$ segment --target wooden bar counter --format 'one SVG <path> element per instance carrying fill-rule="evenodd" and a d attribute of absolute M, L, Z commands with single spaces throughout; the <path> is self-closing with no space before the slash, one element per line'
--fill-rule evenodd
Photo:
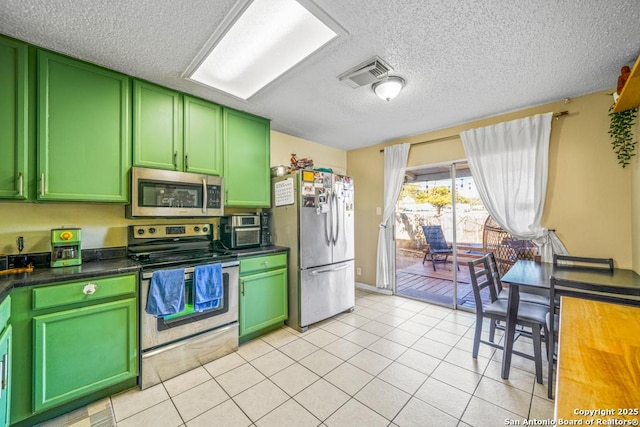
<path fill-rule="evenodd" d="M 638 425 L 640 418 L 640 307 L 567 297 L 562 297 L 561 309 L 555 415 L 557 420 L 567 421 L 566 425 Z"/>

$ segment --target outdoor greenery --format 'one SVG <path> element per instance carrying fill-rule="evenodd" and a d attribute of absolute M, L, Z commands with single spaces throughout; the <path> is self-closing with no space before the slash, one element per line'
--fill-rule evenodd
<path fill-rule="evenodd" d="M 441 209 L 445 206 L 452 205 L 452 192 L 448 187 L 440 186 L 434 187 L 424 190 L 415 185 L 404 185 L 401 191 L 399 198 L 400 200 L 406 197 L 413 199 L 418 204 L 428 203 L 435 207 L 437 216 L 441 216 Z M 469 199 L 458 194 L 456 194 L 456 203 L 470 203 Z"/>
<path fill-rule="evenodd" d="M 612 106 L 609 111 L 610 121 L 610 125 L 609 134 L 613 140 L 612 143 L 613 149 L 617 156 L 618 162 L 623 168 L 627 166 L 632 156 L 634 156 L 637 143 L 634 137 L 632 129 L 636 119 L 638 110 L 637 108 L 630 109 L 625 111 L 615 113 Z"/>
<path fill-rule="evenodd" d="M 407 233 L 411 241 L 415 242 L 419 247 L 425 243 L 422 228 L 423 225 L 434 225 L 440 223 L 441 212 L 443 207 L 452 205 L 452 195 L 451 191 L 448 187 L 440 186 L 435 186 L 425 190 L 418 185 L 410 184 L 404 184 L 399 196 L 399 200 L 406 198 L 412 199 L 415 204 L 423 204 L 427 203 L 433 206 L 436 210 L 435 216 L 408 214 L 404 212 L 399 212 L 397 218 Z M 474 202 L 468 198 L 456 193 L 456 199 L 457 203 L 464 203 L 468 204 Z"/>

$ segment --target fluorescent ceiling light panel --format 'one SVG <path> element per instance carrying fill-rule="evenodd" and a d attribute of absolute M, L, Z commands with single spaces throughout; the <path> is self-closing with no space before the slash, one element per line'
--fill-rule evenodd
<path fill-rule="evenodd" d="M 288 70 L 336 37 L 338 33 L 330 28 L 295 0 L 254 0 L 219 40 L 214 40 L 215 46 L 191 74 L 190 79 L 246 100 Z"/>

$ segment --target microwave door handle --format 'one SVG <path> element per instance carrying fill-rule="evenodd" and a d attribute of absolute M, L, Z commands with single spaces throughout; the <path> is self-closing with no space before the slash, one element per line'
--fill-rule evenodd
<path fill-rule="evenodd" d="M 207 196 L 207 185 L 206 178 L 203 178 L 202 180 L 203 192 L 203 200 L 202 213 L 206 214 L 207 212 L 207 207 L 208 203 Z"/>

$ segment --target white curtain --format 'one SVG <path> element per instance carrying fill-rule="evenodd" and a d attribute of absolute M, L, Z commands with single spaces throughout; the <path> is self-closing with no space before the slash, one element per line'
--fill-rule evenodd
<path fill-rule="evenodd" d="M 379 226 L 378 244 L 377 253 L 377 263 L 376 286 L 383 289 L 390 289 L 391 287 L 394 271 L 392 267 L 394 263 L 393 257 L 395 252 L 392 250 L 393 240 L 393 234 L 395 206 L 404 181 L 404 174 L 405 174 L 410 144 L 405 143 L 384 148 L 384 199 L 383 219 Z"/>
<path fill-rule="evenodd" d="M 473 129 L 460 133 L 469 165 L 481 198 L 488 212 L 499 225 L 517 238 L 531 240 L 539 246 L 543 262 L 551 262 L 553 253 L 566 254 L 566 249 L 553 231 L 541 227 L 541 220 L 544 208 L 547 186 L 549 141 L 552 113 L 547 113 L 482 128 Z"/>

